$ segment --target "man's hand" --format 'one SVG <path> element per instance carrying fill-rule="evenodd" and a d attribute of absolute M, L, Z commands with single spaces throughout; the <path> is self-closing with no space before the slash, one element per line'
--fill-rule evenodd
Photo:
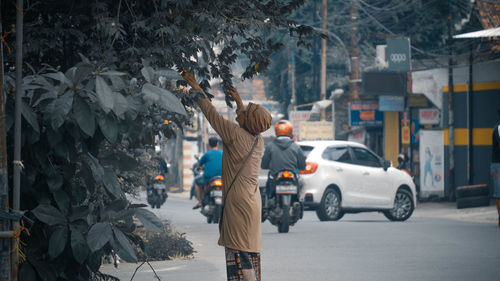
<path fill-rule="evenodd" d="M 186 70 L 184 70 L 181 74 L 186 81 L 191 87 L 193 90 L 198 91 L 202 91 L 201 87 L 199 85 L 196 80 L 195 76 L 188 71 Z"/>
<path fill-rule="evenodd" d="M 240 110 L 244 109 L 244 106 L 240 97 L 236 89 L 234 88 L 232 88 L 227 90 L 227 94 L 231 95 L 231 96 L 235 101 L 237 105 L 237 109 Z"/>

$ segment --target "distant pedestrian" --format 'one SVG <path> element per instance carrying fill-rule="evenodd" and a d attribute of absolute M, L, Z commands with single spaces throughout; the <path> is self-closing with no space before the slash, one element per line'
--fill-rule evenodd
<path fill-rule="evenodd" d="M 206 98 L 198 98 L 197 102 L 210 124 L 222 139 L 223 145 L 223 153 L 222 170 L 224 210 L 222 214 L 220 225 L 220 235 L 218 244 L 225 247 L 227 281 L 261 281 L 260 253 L 261 249 L 261 197 L 258 184 L 261 160 L 264 149 L 264 142 L 260 134 L 271 127 L 271 115 L 264 107 L 251 103 L 245 108 L 236 90 L 231 88 L 228 92 L 237 103 L 236 118 L 237 124 L 224 119 L 210 102 L 192 74 L 184 71 L 183 76 L 193 90 L 202 92 Z"/>
<path fill-rule="evenodd" d="M 491 171 L 491 175 L 493 188 L 493 196 L 496 200 L 497 211 L 499 215 L 498 222 L 499 227 L 500 225 L 500 109 L 498 112 L 498 117 L 497 122 L 493 129 L 492 157 Z"/>

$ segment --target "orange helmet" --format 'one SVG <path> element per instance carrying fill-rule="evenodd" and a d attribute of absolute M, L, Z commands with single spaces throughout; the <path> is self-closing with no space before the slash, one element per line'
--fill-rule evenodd
<path fill-rule="evenodd" d="M 275 126 L 275 133 L 277 137 L 280 136 L 288 136 L 292 138 L 293 136 L 293 129 L 292 125 L 289 121 L 285 120 L 280 120 Z"/>

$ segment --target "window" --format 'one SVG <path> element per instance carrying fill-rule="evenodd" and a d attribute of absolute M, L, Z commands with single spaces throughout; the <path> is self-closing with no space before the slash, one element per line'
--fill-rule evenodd
<path fill-rule="evenodd" d="M 322 158 L 326 160 L 333 161 L 348 163 L 353 162 L 350 160 L 352 160 L 348 150 L 347 147 L 330 147 L 326 148 L 322 155 Z"/>
<path fill-rule="evenodd" d="M 355 157 L 356 159 L 356 163 L 361 165 L 373 167 L 381 167 L 380 159 L 372 153 L 369 151 L 363 148 L 353 147 L 352 149 Z"/>
<path fill-rule="evenodd" d="M 307 157 L 314 148 L 315 147 L 311 146 L 301 145 L 300 147 L 304 153 L 305 156 Z"/>

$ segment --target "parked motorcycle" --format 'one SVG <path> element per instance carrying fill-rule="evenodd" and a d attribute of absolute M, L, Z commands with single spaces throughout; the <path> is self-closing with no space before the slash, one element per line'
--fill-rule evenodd
<path fill-rule="evenodd" d="M 157 175 L 150 185 L 147 190 L 147 201 L 151 206 L 153 208 L 160 208 L 162 204 L 164 204 L 168 196 L 164 179 L 164 177 L 160 175 Z"/>
<path fill-rule="evenodd" d="M 193 179 L 194 179 L 200 175 L 203 171 L 198 165 L 198 162 L 195 162 L 192 166 Z M 195 181 L 193 180 L 190 191 L 190 201 L 194 196 L 196 199 L 195 182 Z M 194 156 L 197 161 L 199 160 L 199 156 L 197 155 Z"/>
<path fill-rule="evenodd" d="M 207 223 L 218 223 L 221 214 L 222 204 L 222 180 L 220 176 L 218 176 L 211 179 L 210 180 L 205 190 L 202 202 L 202 207 L 200 212 L 207 217 Z"/>
<path fill-rule="evenodd" d="M 400 155 L 399 153 L 397 160 L 398 158 L 398 165 L 396 168 L 406 173 L 412 177 L 413 180 L 413 177 L 411 173 L 408 169 L 406 169 L 408 162 L 408 158 L 406 155 L 406 154 L 401 153 Z"/>
<path fill-rule="evenodd" d="M 303 204 L 299 200 L 299 185 L 297 176 L 295 172 L 287 170 L 284 170 L 279 172 L 274 176 L 269 175 L 270 179 L 270 198 L 265 200 L 266 201 L 264 205 L 266 209 L 262 214 L 267 214 L 267 219 L 274 225 L 278 227 L 278 233 L 288 233 L 290 225 L 294 225 L 297 221 L 303 217 Z"/>

